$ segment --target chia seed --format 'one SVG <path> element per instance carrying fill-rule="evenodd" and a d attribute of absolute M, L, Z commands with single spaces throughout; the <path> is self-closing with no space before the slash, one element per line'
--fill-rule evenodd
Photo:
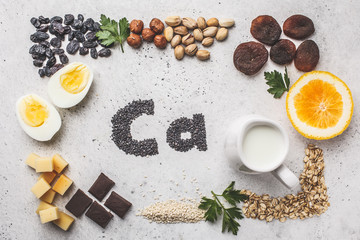
<path fill-rule="evenodd" d="M 177 151 L 185 152 L 190 150 L 196 146 L 199 151 L 207 151 L 206 132 L 204 116 L 201 114 L 194 114 L 192 119 L 190 119 L 183 117 L 176 120 L 171 123 L 167 131 L 167 140 L 166 140 L 170 147 Z M 181 134 L 188 132 L 191 134 L 191 138 L 187 139 L 182 139 Z"/>
<path fill-rule="evenodd" d="M 112 130 L 112 134 L 111 138 L 118 147 L 127 154 L 144 157 L 145 156 L 158 155 L 158 145 L 155 139 L 147 139 L 139 141 L 132 138 L 131 131 L 131 125 L 134 120 L 143 114 L 154 115 L 154 104 L 153 100 L 138 100 L 130 103 L 126 106 L 124 108 L 120 108 L 117 112 L 113 117 L 111 121 L 113 125 Z"/>

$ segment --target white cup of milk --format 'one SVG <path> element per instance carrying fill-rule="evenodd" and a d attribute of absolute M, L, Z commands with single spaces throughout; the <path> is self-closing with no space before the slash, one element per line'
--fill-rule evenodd
<path fill-rule="evenodd" d="M 225 144 L 225 152 L 226 156 L 234 166 L 238 167 L 241 172 L 249 174 L 258 174 L 270 172 L 288 188 L 293 189 L 299 185 L 299 181 L 295 174 L 284 165 L 283 163 L 289 151 L 289 139 L 287 134 L 283 128 L 276 122 L 259 115 L 248 115 L 238 119 L 232 123 L 227 133 Z"/>

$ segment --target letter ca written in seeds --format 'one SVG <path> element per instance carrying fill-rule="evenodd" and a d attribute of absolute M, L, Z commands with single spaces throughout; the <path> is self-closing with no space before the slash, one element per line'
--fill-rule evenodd
<path fill-rule="evenodd" d="M 130 103 L 123 108 L 119 109 L 112 119 L 113 128 L 111 138 L 117 146 L 127 154 L 138 156 L 150 156 L 158 154 L 158 144 L 155 138 L 142 140 L 141 141 L 133 139 L 131 133 L 131 125 L 134 120 L 143 114 L 154 115 L 154 104 L 153 100 L 138 100 Z M 173 121 L 170 125 L 166 133 L 167 136 L 166 140 L 170 147 L 177 151 L 184 152 L 188 151 L 195 147 L 200 151 L 207 151 L 206 133 L 204 116 L 201 114 L 194 114 L 192 119 L 182 117 Z M 190 137 L 188 138 L 182 136 L 183 133 L 190 133 Z"/>

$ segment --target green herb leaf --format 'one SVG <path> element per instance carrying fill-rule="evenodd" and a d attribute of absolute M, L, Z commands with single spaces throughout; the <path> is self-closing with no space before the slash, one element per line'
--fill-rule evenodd
<path fill-rule="evenodd" d="M 235 235 L 237 235 L 238 229 L 240 225 L 235 219 L 242 219 L 243 217 L 241 209 L 236 206 L 236 203 L 247 200 L 248 196 L 244 194 L 241 194 L 239 190 L 234 189 L 235 182 L 234 181 L 224 190 L 222 195 L 216 194 L 212 191 L 213 199 L 205 197 L 203 197 L 200 203 L 199 208 L 205 210 L 205 217 L 206 221 L 215 222 L 218 216 L 219 215 L 223 214 L 222 228 L 222 232 L 226 231 L 231 232 Z M 221 203 L 218 197 L 222 197 L 228 201 L 233 207 L 227 208 Z"/>
<path fill-rule="evenodd" d="M 265 83 L 271 87 L 267 90 L 270 94 L 274 95 L 274 98 L 280 98 L 283 94 L 285 91 L 289 91 L 290 81 L 289 77 L 288 76 L 287 69 L 285 66 L 285 69 L 284 80 L 282 74 L 275 70 L 272 72 L 264 72 L 265 79 L 268 81 Z"/>
<path fill-rule="evenodd" d="M 119 41 L 121 45 L 122 52 L 124 52 L 123 49 L 122 43 L 125 42 L 125 41 L 130 34 L 129 23 L 128 21 L 125 17 L 119 20 L 120 35 L 119 33 Z"/>
<path fill-rule="evenodd" d="M 200 209 L 207 210 L 205 213 L 205 217 L 206 221 L 208 221 L 213 222 L 217 220 L 217 215 L 219 215 L 223 212 L 222 211 L 221 207 L 217 204 L 216 200 L 211 199 L 204 197 L 203 197 L 201 202 L 199 206 Z"/>
<path fill-rule="evenodd" d="M 224 191 L 222 195 L 231 205 L 236 206 L 236 203 L 238 203 L 241 201 L 243 202 L 248 199 L 248 196 L 240 193 L 242 191 L 238 190 L 234 190 L 233 188 L 235 183 L 234 180 Z"/>
<path fill-rule="evenodd" d="M 240 225 L 235 219 L 235 218 L 230 215 L 227 211 L 225 211 L 223 217 L 222 232 L 225 232 L 225 230 L 228 230 L 229 233 L 230 231 L 235 235 L 237 235 L 238 230 Z"/>
<path fill-rule="evenodd" d="M 117 21 L 111 19 L 107 17 L 103 14 L 101 14 L 100 20 L 101 26 L 99 27 L 103 30 L 98 32 L 97 31 L 96 35 L 101 41 L 102 45 L 108 46 L 113 43 L 116 42 L 120 43 L 121 48 L 123 53 L 124 52 L 123 47 L 123 45 L 122 45 L 130 33 L 129 27 L 129 23 L 125 17 L 120 20 L 118 24 Z"/>

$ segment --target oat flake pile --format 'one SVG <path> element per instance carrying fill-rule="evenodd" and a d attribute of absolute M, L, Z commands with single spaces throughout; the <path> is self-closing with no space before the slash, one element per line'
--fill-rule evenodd
<path fill-rule="evenodd" d="M 305 151 L 306 155 L 304 159 L 305 166 L 303 171 L 299 178 L 302 190 L 304 190 L 296 195 L 290 194 L 280 198 L 272 198 L 267 194 L 265 194 L 260 196 L 248 190 L 243 190 L 243 192 L 249 195 L 249 199 L 243 206 L 244 215 L 249 218 L 264 220 L 270 223 L 273 219 L 277 219 L 281 222 L 285 222 L 287 218 L 294 219 L 300 218 L 301 219 L 309 218 L 324 213 L 330 205 L 328 201 L 327 189 L 324 178 L 324 167 L 323 150 L 315 146 L 310 143 Z"/>

